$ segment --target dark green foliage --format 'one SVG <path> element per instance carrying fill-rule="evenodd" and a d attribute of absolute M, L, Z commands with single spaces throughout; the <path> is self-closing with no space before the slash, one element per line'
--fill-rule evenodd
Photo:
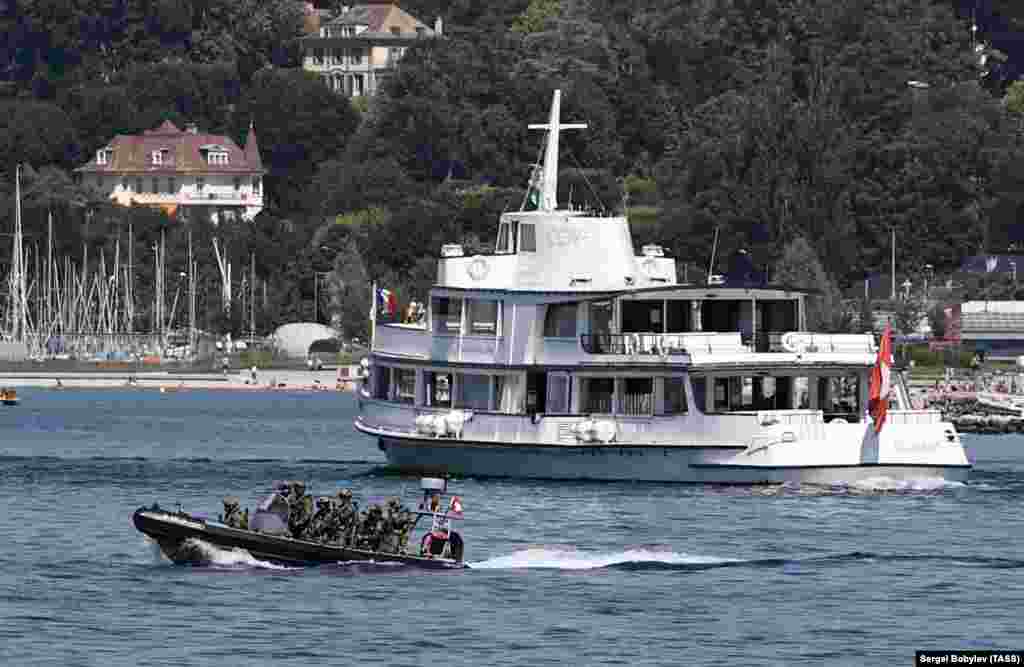
<path fill-rule="evenodd" d="M 259 296 L 257 318 L 263 325 L 313 317 L 314 271 L 332 271 L 348 285 L 375 279 L 399 290 L 402 300 L 425 297 L 442 243 L 461 242 L 470 252 L 492 248 L 497 216 L 519 206 L 543 138 L 525 125 L 545 121 L 552 90 L 562 89 L 563 119 L 588 123 L 589 128 L 563 134 L 559 201 L 583 208 L 628 211 L 636 243 L 662 243 L 692 281 L 706 273 L 716 228 L 720 231 L 718 260 L 746 248 L 758 267 L 772 265 L 771 282 L 797 281 L 822 291 L 811 325 L 841 331 L 852 320 L 836 291 L 888 267 L 891 229 L 896 229 L 898 280 L 930 263 L 938 276 L 949 274 L 965 256 L 1024 244 L 1024 140 L 1015 96 L 1006 108 L 979 86 L 969 50 L 969 23 L 945 0 L 637 0 L 516 0 L 498 5 L 464 0 L 404 0 L 400 5 L 429 25 L 442 16 L 446 38 L 412 46 L 382 92 L 358 112 L 315 79 L 295 70 L 302 3 L 285 0 L 24 0 L 0 17 L 0 78 L 10 82 L 0 109 L 0 224 L 9 225 L 13 165 L 20 160 L 35 167 L 26 177 L 25 224 L 38 234 L 52 209 L 66 250 L 108 243 L 133 222 L 143 256 L 154 231 L 171 224 L 173 261 L 182 266 L 183 228 L 148 210 L 93 209 L 68 174 L 117 133 L 136 133 L 169 119 L 242 140 L 255 122 L 265 166 L 268 207 L 253 225 L 233 230 L 229 245 L 235 267 L 248 266 L 248 252 L 256 252 L 258 279 L 267 281 L 267 306 Z M 211 271 L 200 300 L 214 325 L 219 311 L 208 230 L 195 229 Z M 970 292 L 984 298 L 1012 297 L 1021 291 L 1005 278 L 979 281 Z M 1011 22 L 1022 20 L 1013 2 L 996 3 Z M 374 208 L 373 223 L 347 215 Z M 223 326 L 246 327 L 237 310 Z M 337 304 L 363 298 L 338 291 Z M 910 80 L 927 81 L 928 89 L 907 87 Z M 344 307 L 351 318 L 366 308 Z"/>
<path fill-rule="evenodd" d="M 250 122 L 254 123 L 258 133 L 264 166 L 269 170 L 266 180 L 266 194 L 280 210 L 308 212 L 316 209 L 309 196 L 318 165 L 339 157 L 348 138 L 356 128 L 358 117 L 347 100 L 332 93 L 317 78 L 298 70 L 263 69 L 256 74 L 236 113 L 235 136 L 241 146 Z"/>

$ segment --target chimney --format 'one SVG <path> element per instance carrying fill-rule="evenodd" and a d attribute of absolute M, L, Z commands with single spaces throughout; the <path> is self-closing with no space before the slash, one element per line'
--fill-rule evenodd
<path fill-rule="evenodd" d="M 440 16 L 438 16 L 435 21 L 434 27 L 434 31 L 437 36 L 442 35 L 443 31 L 443 24 L 442 20 Z"/>
<path fill-rule="evenodd" d="M 186 132 L 192 134 L 198 134 L 198 128 L 196 123 L 191 122 L 186 124 Z"/>

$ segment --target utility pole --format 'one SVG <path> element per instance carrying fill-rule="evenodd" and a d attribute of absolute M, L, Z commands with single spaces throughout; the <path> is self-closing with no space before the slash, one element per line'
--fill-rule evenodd
<path fill-rule="evenodd" d="M 891 226 L 891 300 L 896 301 L 896 239 L 895 228 Z"/>
<path fill-rule="evenodd" d="M 249 301 L 250 311 L 250 334 L 249 347 L 252 347 L 254 336 L 254 321 L 255 285 L 256 276 L 255 269 L 255 253 L 251 251 L 251 263 L 250 286 L 250 297 Z"/>

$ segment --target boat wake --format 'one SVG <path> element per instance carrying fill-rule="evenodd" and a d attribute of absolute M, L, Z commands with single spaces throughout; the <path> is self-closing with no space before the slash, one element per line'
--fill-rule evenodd
<path fill-rule="evenodd" d="M 200 556 L 197 560 L 208 566 L 225 569 L 261 569 L 285 571 L 295 569 L 255 558 L 247 551 L 240 549 L 225 549 L 195 538 L 190 538 L 182 544 L 182 548 L 196 550 Z"/>
<path fill-rule="evenodd" d="M 736 562 L 732 560 L 692 555 L 654 548 L 633 548 L 618 552 L 604 553 L 592 553 L 569 548 L 549 547 L 534 547 L 484 561 L 470 563 L 471 569 L 541 569 L 586 570 L 606 568 L 618 566 L 705 566 Z"/>
<path fill-rule="evenodd" d="M 745 559 L 722 558 L 692 555 L 673 551 L 645 548 L 636 548 L 607 553 L 592 553 L 557 547 L 535 547 L 468 565 L 473 569 L 550 569 L 571 571 L 604 569 L 634 571 L 700 571 L 735 567 L 780 569 L 786 574 L 797 575 L 826 568 L 860 563 L 938 562 L 957 567 L 974 567 L 990 569 L 1024 569 L 1024 560 L 975 556 L 963 556 L 932 554 L 887 554 L 864 552 L 855 552 L 795 558 L 770 557 Z"/>

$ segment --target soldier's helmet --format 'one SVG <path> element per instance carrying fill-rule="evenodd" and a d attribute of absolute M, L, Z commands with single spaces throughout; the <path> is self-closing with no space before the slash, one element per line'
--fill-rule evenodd
<path fill-rule="evenodd" d="M 298 497 L 305 495 L 305 491 L 306 487 L 304 482 L 296 480 L 291 482 L 290 485 L 292 491 L 295 496 Z"/>
<path fill-rule="evenodd" d="M 223 503 L 225 508 L 238 508 L 240 505 L 240 501 L 237 497 L 233 496 L 225 496 L 223 499 Z"/>
<path fill-rule="evenodd" d="M 348 489 L 342 489 L 337 492 L 338 498 L 343 501 L 351 501 L 352 497 L 352 492 Z"/>
<path fill-rule="evenodd" d="M 332 499 L 328 497 L 319 497 L 316 501 L 316 505 L 318 509 L 328 507 L 331 503 Z"/>

